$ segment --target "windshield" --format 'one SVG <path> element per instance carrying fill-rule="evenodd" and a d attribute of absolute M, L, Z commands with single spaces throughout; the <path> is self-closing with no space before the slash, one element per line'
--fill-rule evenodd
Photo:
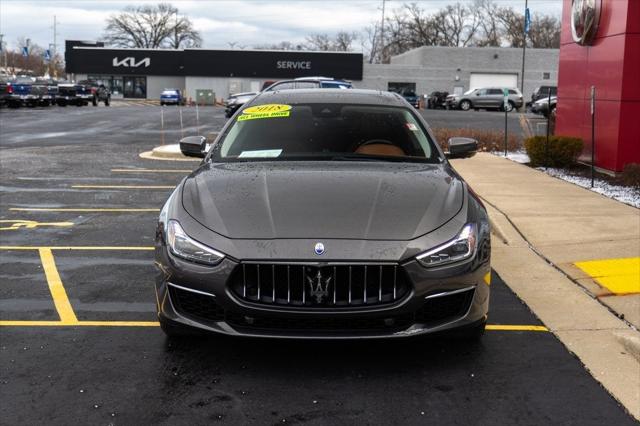
<path fill-rule="evenodd" d="M 172 96 L 177 95 L 177 91 L 165 90 L 167 91 L 163 91 L 161 95 Z"/>
<path fill-rule="evenodd" d="M 464 95 L 468 95 L 472 93 L 472 91 L 473 93 L 475 89 L 471 89 L 469 90 L 465 92 L 464 91 Z"/>
<path fill-rule="evenodd" d="M 214 161 L 334 160 L 364 160 L 430 162 L 440 162 L 439 154 L 428 135 L 410 110 L 396 107 L 340 104 L 297 104 L 293 105 L 269 104 L 244 109 L 227 130 L 221 142 L 216 145 L 213 155 Z"/>

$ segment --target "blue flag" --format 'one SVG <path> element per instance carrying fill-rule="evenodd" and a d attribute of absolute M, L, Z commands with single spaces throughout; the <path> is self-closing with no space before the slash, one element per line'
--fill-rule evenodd
<path fill-rule="evenodd" d="M 26 46 L 22 48 L 22 56 L 26 57 L 29 56 L 28 46 L 27 48 Z"/>
<path fill-rule="evenodd" d="M 525 19 L 524 32 L 527 33 L 529 32 L 530 28 L 531 20 L 529 8 L 526 8 L 525 13 Z"/>
<path fill-rule="evenodd" d="M 51 54 L 50 50 L 45 50 L 44 54 L 43 57 L 44 55 L 44 60 L 46 61 L 50 61 L 51 59 Z"/>

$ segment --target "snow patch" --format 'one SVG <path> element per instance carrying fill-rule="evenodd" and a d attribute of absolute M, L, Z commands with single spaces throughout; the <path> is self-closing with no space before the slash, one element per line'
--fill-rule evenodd
<path fill-rule="evenodd" d="M 591 179 L 586 177 L 573 175 L 562 169 L 552 168 L 545 168 L 541 167 L 536 169 L 543 172 L 551 176 L 561 179 L 605 196 L 640 209 L 640 190 L 630 187 L 618 185 L 613 185 L 601 179 L 596 178 L 594 181 L 594 187 L 591 189 Z"/>

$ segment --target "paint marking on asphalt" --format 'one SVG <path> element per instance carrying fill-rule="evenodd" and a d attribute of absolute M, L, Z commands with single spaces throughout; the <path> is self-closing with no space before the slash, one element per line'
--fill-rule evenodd
<path fill-rule="evenodd" d="M 20 321 L 2 320 L 0 322 L 0 326 L 36 327 L 75 327 L 79 326 L 102 327 L 155 327 L 159 326 L 159 322 L 147 321 L 78 321 L 73 323 L 58 321 Z"/>
<path fill-rule="evenodd" d="M 61 322 L 65 324 L 76 324 L 78 321 L 69 300 L 57 270 L 51 249 L 45 248 L 40 248 L 39 252 L 46 278 L 55 306 L 60 318 Z"/>
<path fill-rule="evenodd" d="M 634 257 L 632 258 L 607 259 L 579 262 L 575 262 L 574 264 L 602 286 L 609 290 L 613 294 L 620 295 L 640 293 L 640 257 Z"/>
<path fill-rule="evenodd" d="M 186 169 L 111 169 L 111 172 L 116 173 L 182 173 L 190 173 L 194 170 Z"/>
<path fill-rule="evenodd" d="M 0 224 L 11 224 L 8 226 L 0 225 L 0 231 L 16 230 L 29 229 L 33 229 L 44 226 L 47 227 L 70 227 L 75 224 L 72 222 L 39 222 L 30 220 L 12 219 L 10 220 L 0 220 Z"/>
<path fill-rule="evenodd" d="M 154 250 L 154 246 L 0 246 L 0 250 L 39 250 L 43 249 L 54 250 L 119 250 L 142 251 L 149 251 Z"/>
<path fill-rule="evenodd" d="M 21 321 L 1 320 L 0 326 L 36 327 L 41 326 L 45 327 L 50 326 L 66 327 L 73 326 L 110 327 L 155 327 L 159 326 L 159 322 L 147 321 L 78 321 L 74 322 L 52 321 Z M 486 325 L 486 331 L 522 331 L 545 332 L 549 331 L 546 327 L 542 326 L 526 325 Z"/>
<path fill-rule="evenodd" d="M 71 188 L 78 189 L 174 189 L 176 186 L 152 185 L 72 185 Z"/>
<path fill-rule="evenodd" d="M 548 328 L 544 326 L 528 325 L 488 325 L 484 328 L 489 331 L 528 331 L 545 332 L 549 332 Z"/>
<path fill-rule="evenodd" d="M 10 208 L 10 211 L 42 212 L 158 212 L 161 210 L 158 208 Z"/>

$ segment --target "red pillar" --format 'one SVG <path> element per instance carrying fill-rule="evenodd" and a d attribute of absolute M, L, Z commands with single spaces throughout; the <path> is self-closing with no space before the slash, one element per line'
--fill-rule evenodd
<path fill-rule="evenodd" d="M 619 173 L 625 165 L 631 163 L 640 163 L 640 0 L 595 0 L 601 7 L 598 29 L 590 45 L 580 45 L 573 40 L 571 22 L 572 0 L 563 0 L 563 11 L 558 86 L 558 98 L 556 134 L 581 137 L 585 141 L 584 157 L 590 159 L 591 147 L 590 88 L 595 85 L 597 94 L 596 111 L 596 166 Z"/>

